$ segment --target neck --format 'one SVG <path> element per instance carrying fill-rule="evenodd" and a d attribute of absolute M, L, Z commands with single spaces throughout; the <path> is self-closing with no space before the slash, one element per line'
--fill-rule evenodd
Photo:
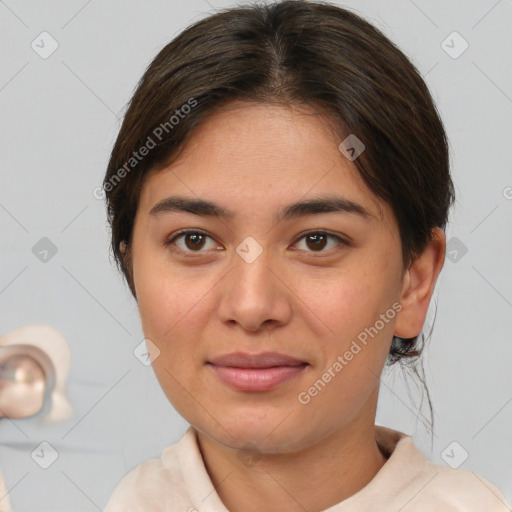
<path fill-rule="evenodd" d="M 206 468 L 221 500 L 231 512 L 287 511 L 324 510 L 350 497 L 369 483 L 386 462 L 386 458 L 381 452 L 375 440 L 375 421 L 376 399 L 375 409 L 364 418 L 359 418 L 350 424 L 346 425 L 312 445 L 293 453 L 265 454 L 253 465 L 247 467 L 237 456 L 237 451 L 220 444 L 198 432 L 198 441 Z"/>

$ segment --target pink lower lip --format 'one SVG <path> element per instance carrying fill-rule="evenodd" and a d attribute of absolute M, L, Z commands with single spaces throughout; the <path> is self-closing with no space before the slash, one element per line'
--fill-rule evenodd
<path fill-rule="evenodd" d="M 271 389 L 284 382 L 287 381 L 303 371 L 307 364 L 295 366 L 279 366 L 267 368 L 245 368 L 222 366 L 213 365 L 209 363 L 219 377 L 225 382 L 239 390 L 246 391 L 262 391 Z"/>

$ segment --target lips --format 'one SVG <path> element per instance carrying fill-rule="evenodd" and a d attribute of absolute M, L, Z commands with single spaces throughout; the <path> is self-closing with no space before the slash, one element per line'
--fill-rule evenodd
<path fill-rule="evenodd" d="M 279 366 L 299 366 L 306 363 L 290 356 L 272 352 L 268 352 L 259 354 L 249 354 L 240 352 L 236 352 L 211 359 L 209 362 L 217 366 L 222 366 L 244 368 L 269 368 Z"/>
<path fill-rule="evenodd" d="M 252 354 L 237 352 L 210 359 L 207 363 L 221 380 L 237 390 L 246 391 L 262 391 L 269 390 L 285 382 L 299 374 L 307 367 L 308 363 L 287 355 L 271 352 Z"/>

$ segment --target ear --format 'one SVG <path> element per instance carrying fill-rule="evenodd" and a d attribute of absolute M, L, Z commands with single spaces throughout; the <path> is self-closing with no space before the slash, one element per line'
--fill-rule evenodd
<path fill-rule="evenodd" d="M 437 227 L 432 230 L 432 236 L 426 248 L 411 264 L 404 274 L 400 301 L 402 308 L 397 316 L 394 333 L 396 337 L 407 338 L 412 338 L 419 335 L 423 327 L 436 281 L 444 263 L 446 247 L 446 237 L 443 230 Z"/>

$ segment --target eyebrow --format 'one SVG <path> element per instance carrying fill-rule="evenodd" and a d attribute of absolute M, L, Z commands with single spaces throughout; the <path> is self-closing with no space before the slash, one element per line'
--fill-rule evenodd
<path fill-rule="evenodd" d="M 310 199 L 293 203 L 282 208 L 275 214 L 274 219 L 277 222 L 294 218 L 304 217 L 309 215 L 325 213 L 347 213 L 356 214 L 364 218 L 375 217 L 371 212 L 361 205 L 341 196 L 327 195 L 329 196 L 320 196 Z M 225 219 L 228 220 L 236 217 L 234 212 L 211 201 L 202 199 L 195 199 L 182 196 L 170 196 L 160 201 L 153 206 L 150 211 L 150 215 L 155 215 L 170 212 L 184 212 L 202 216 Z"/>

